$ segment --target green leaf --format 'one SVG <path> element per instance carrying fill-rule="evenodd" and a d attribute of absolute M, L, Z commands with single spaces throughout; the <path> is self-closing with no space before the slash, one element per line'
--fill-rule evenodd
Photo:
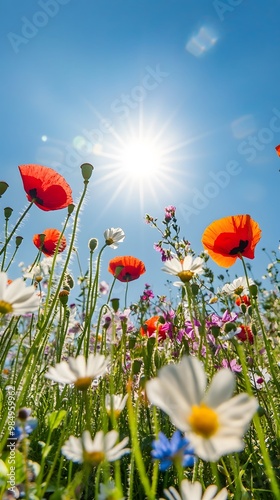
<path fill-rule="evenodd" d="M 66 410 L 57 410 L 59 411 L 55 411 L 48 415 L 48 424 L 50 428 L 51 431 L 55 430 L 60 424 L 65 417 L 67 413 Z"/>

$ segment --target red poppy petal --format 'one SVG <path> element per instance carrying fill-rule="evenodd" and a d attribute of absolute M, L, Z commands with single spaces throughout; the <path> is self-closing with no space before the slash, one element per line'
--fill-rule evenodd
<path fill-rule="evenodd" d="M 39 234 L 33 235 L 33 242 L 37 248 L 41 250 L 45 255 L 50 256 L 54 255 L 61 233 L 56 229 L 51 228 L 44 230 L 42 234 L 46 235 L 44 240 L 43 245 Z M 65 236 L 62 236 L 60 243 L 58 252 L 60 253 L 65 250 L 66 246 L 66 240 Z"/>
<path fill-rule="evenodd" d="M 280 157 L 280 143 L 279 145 L 275 147 L 275 149 L 279 157 Z"/>
<path fill-rule="evenodd" d="M 258 224 L 247 214 L 243 215 L 239 215 L 226 217 L 213 222 L 205 230 L 202 237 L 202 242 L 209 254 L 217 264 L 223 267 L 230 267 L 240 255 L 252 259 L 254 258 L 254 250 L 261 237 L 261 231 Z"/>
<path fill-rule="evenodd" d="M 132 281 L 139 278 L 146 270 L 143 262 L 135 257 L 129 256 L 124 256 L 122 257 L 116 257 L 110 260 L 108 270 L 114 276 L 120 281 L 125 282 Z"/>
<path fill-rule="evenodd" d="M 220 266 L 226 268 L 230 267 L 236 262 L 237 258 L 237 256 L 235 257 L 227 256 L 227 257 L 220 254 L 215 253 L 214 251 L 208 250 L 208 253 L 215 263 Z"/>
<path fill-rule="evenodd" d="M 22 179 L 25 192 L 29 201 L 35 200 L 34 203 L 41 209 L 45 211 L 56 210 L 65 208 L 73 202 L 71 188 L 63 177 L 51 168 L 39 165 L 30 164 L 28 165 L 20 165 L 19 168 Z"/>

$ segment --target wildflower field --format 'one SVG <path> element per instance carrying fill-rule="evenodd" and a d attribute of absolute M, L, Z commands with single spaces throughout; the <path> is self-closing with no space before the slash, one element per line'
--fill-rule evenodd
<path fill-rule="evenodd" d="M 261 227 L 247 214 L 224 214 L 206 228 L 201 237 L 203 252 L 196 256 L 190 244 L 181 233 L 174 206 L 165 207 L 161 221 L 147 213 L 144 220 L 159 237 L 154 249 L 159 252 L 159 266 L 175 287 L 175 299 L 165 296 L 155 296 L 151 287 L 145 280 L 145 263 L 131 255 L 122 256 L 120 248 L 125 235 L 121 228 L 104 228 L 104 241 L 91 239 L 88 244 L 88 266 L 79 277 L 72 275 L 71 258 L 79 244 L 77 229 L 93 168 L 89 163 L 81 166 L 82 197 L 74 205 L 70 186 L 62 176 L 50 168 L 38 165 L 22 165 L 18 168 L 29 203 L 14 226 L 10 227 L 11 207 L 4 208 L 4 225 L 0 250 L 1 261 L 0 284 L 0 357 L 1 361 L 0 424 L 0 499 L 56 500 L 127 499 L 207 500 L 240 499 L 280 499 L 280 385 L 279 312 L 280 308 L 277 252 L 273 252 L 271 262 L 264 271 L 269 278 L 269 288 L 265 289 L 261 280 L 252 279 L 250 262 L 261 239 Z M 15 280 L 10 280 L 9 273 L 16 255 L 20 255 L 21 238 L 18 229 L 32 206 L 31 217 L 38 210 L 62 210 L 62 229 L 47 228 L 33 238 L 35 257 Z M 143 291 L 137 302 L 131 303 L 129 298 L 130 280 L 143 279 Z M 230 281 L 226 272 L 238 259 L 243 263 L 244 274 Z M 114 291 L 116 281 L 124 282 L 125 296 L 115 298 Z M 106 266 L 112 284 L 100 281 L 101 266 Z M 212 260 L 222 268 L 218 279 L 211 269 Z M 4 199 L 8 185 L 3 180 L 0 184 L 0 196 Z M 107 246 L 116 250 L 116 257 L 109 259 L 106 253 Z M 70 239 L 64 235 L 70 229 Z"/>

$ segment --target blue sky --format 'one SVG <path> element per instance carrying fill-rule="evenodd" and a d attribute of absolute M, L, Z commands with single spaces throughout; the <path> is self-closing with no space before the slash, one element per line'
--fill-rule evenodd
<path fill-rule="evenodd" d="M 14 210 L 11 220 L 14 224 L 26 203 L 18 168 L 18 164 L 37 163 L 51 167 L 63 174 L 72 187 L 74 199 L 78 199 L 82 189 L 80 163 L 91 162 L 95 167 L 80 224 L 78 248 L 84 271 L 87 266 L 87 241 L 95 236 L 102 242 L 104 230 L 109 227 L 122 227 L 127 235 L 124 242 L 115 252 L 109 248 L 103 259 L 102 278 L 110 282 L 111 276 L 106 272 L 107 260 L 117 255 L 131 254 L 145 261 L 147 271 L 140 281 L 131 284 L 132 297 L 136 297 L 148 281 L 157 294 L 164 294 L 166 275 L 162 273 L 160 257 L 153 249 L 153 243 L 158 240 L 158 234 L 144 223 L 145 212 L 161 219 L 166 205 L 175 205 L 182 235 L 191 241 L 193 249 L 198 253 L 202 250 L 201 236 L 206 226 L 215 219 L 240 213 L 249 213 L 261 226 L 263 233 L 253 264 L 254 274 L 258 277 L 264 273 L 268 260 L 261 249 L 277 250 L 279 239 L 278 192 L 280 160 L 273 149 L 280 143 L 280 125 L 279 2 L 254 0 L 197 1 L 181 0 L 30 0 L 25 1 L 2 2 L 0 7 L 1 21 L 1 148 L 0 175 L 10 186 L 1 201 L 2 207 L 11 206 Z M 31 240 L 33 234 L 41 232 L 48 227 L 60 228 L 64 218 L 64 211 L 45 213 L 33 206 L 32 213 L 20 232 L 24 239 L 17 261 L 29 262 L 36 253 Z M 149 151 L 126 170 L 124 166 L 127 147 L 141 140 L 149 150 L 157 170 L 149 166 Z M 238 263 L 230 272 L 233 277 L 242 271 Z M 211 262 L 214 273 L 223 271 Z"/>

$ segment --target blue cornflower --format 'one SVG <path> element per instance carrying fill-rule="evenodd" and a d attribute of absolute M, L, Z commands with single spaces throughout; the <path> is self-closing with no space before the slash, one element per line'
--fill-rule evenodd
<path fill-rule="evenodd" d="M 178 462 L 184 467 L 193 466 L 195 462 L 194 452 L 187 438 L 183 436 L 179 430 L 176 430 L 170 440 L 166 437 L 164 433 L 159 432 L 158 439 L 153 441 L 152 446 L 153 448 L 151 454 L 153 458 L 161 461 L 159 467 L 161 471 L 167 470 L 173 463 Z"/>
<path fill-rule="evenodd" d="M 36 418 L 28 418 L 24 421 L 18 420 L 16 420 L 15 425 L 11 433 L 10 434 L 9 439 L 12 440 L 21 441 L 27 435 L 31 434 L 38 424 L 38 422 Z"/>

